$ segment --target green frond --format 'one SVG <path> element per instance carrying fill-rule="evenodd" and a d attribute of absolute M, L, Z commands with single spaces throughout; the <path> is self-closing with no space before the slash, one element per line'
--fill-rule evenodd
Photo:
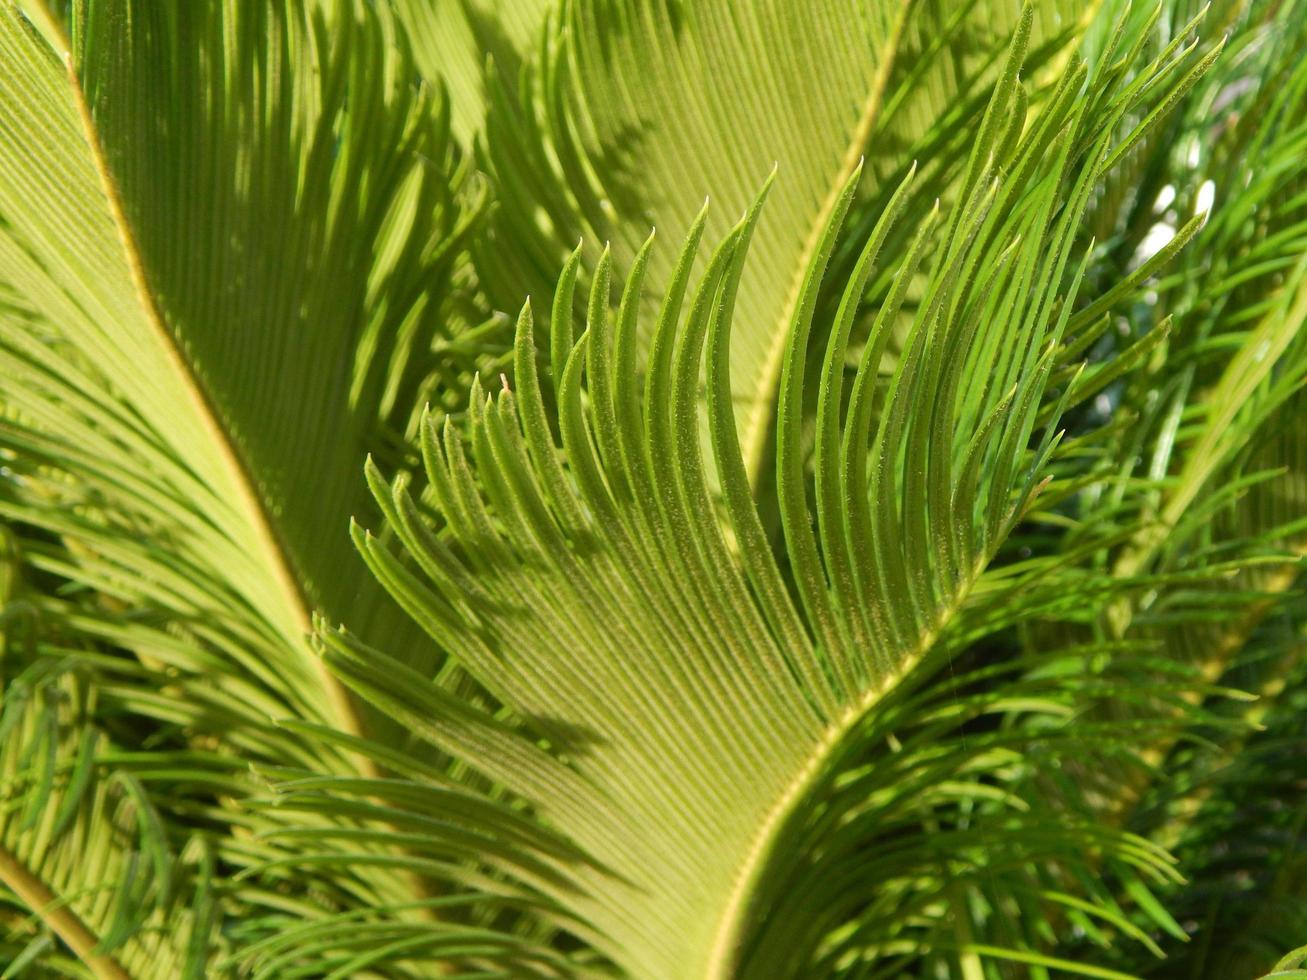
<path fill-rule="evenodd" d="M 476 304 L 459 297 L 468 276 L 461 250 L 482 206 L 437 103 L 419 87 L 394 22 L 369 6 L 342 1 L 321 7 L 230 3 L 188 12 L 148 3 L 73 4 L 71 52 L 49 49 L 58 28 L 40 33 L 12 6 L 0 11 L 0 122 L 4 129 L 0 206 L 0 517 L 19 534 L 24 609 L 94 675 L 95 702 L 111 716 L 136 719 L 126 741 L 132 753 L 166 746 L 196 792 L 179 804 L 189 820 L 216 834 L 213 851 L 224 874 L 271 866 L 295 848 L 249 837 L 285 825 L 285 816 L 249 817 L 246 807 L 263 788 L 248 772 L 250 762 L 350 774 L 362 758 L 275 724 L 288 716 L 400 740 L 379 718 L 361 722 L 348 694 L 321 667 L 308 639 L 313 610 L 349 611 L 352 624 L 429 669 L 438 655 L 374 582 L 347 539 L 348 516 L 368 511 L 360 465 L 367 449 L 397 468 L 414 462 L 414 405 L 494 360 L 477 347 L 497 325 L 476 323 Z M 345 877 L 317 874 L 308 907 L 330 910 L 374 902 L 390 906 L 423 891 L 408 869 L 381 863 Z M 258 900 L 235 909 L 251 932 L 277 927 Z M 286 887 L 284 873 L 257 880 L 274 893 Z"/>
<path fill-rule="evenodd" d="M 185 843 L 179 856 L 142 783 L 129 771 L 112 766 L 113 749 L 91 720 L 96 710 L 94 690 L 56 662 L 39 664 L 6 686 L 0 728 L 0 903 L 16 914 L 3 916 L 0 954 L 13 961 L 10 976 L 41 960 L 58 969 L 58 943 L 68 948 L 96 980 L 123 980 L 130 977 L 203 977 L 216 942 L 218 926 L 211 851 L 200 838 Z M 183 862 L 200 864 L 197 873 L 180 869 Z"/>
<path fill-rule="evenodd" d="M 644 258 L 626 285 L 616 323 L 610 320 L 608 254 L 596 269 L 583 332 L 573 329 L 568 285 L 556 293 L 550 356 L 561 446 L 546 422 L 530 304 L 519 318 L 513 380 L 489 395 L 474 386 L 467 434 L 429 419 L 422 433 L 429 487 L 415 500 L 403 478 L 389 487 L 372 475 L 378 504 L 422 574 L 407 570 L 381 541 L 360 530 L 355 539 L 375 573 L 403 606 L 508 710 L 508 720 L 472 713 L 344 633 L 327 637 L 329 663 L 361 696 L 523 799 L 548 824 L 563 828 L 595 865 L 566 868 L 574 887 L 540 886 L 581 923 L 582 935 L 633 976 L 723 976 L 768 968 L 740 958 L 757 897 L 817 790 L 836 776 L 862 725 L 949 631 L 1007 534 L 1033 502 L 1058 442 L 1056 407 L 1037 434 L 1035 420 L 1059 396 L 1050 389 L 1084 264 L 1073 254 L 1080 220 L 1102 162 L 1116 155 L 1115 131 L 1080 108 L 1116 80 L 1089 79 L 1081 62 L 1070 62 L 1053 101 L 1020 139 L 997 143 L 1013 105 L 1029 20 L 1016 36 L 971 159 L 964 196 L 943 220 L 924 220 L 915 252 L 929 251 L 926 282 L 896 369 L 879 393 L 875 385 L 883 347 L 920 254 L 896 262 L 890 296 L 873 323 L 847 403 L 841 392 L 848 325 L 896 208 L 867 240 L 858 272 L 847 284 L 825 358 L 812 499 L 805 484 L 800 391 L 819 288 L 860 172 L 851 173 L 812 252 L 783 349 L 775 459 L 785 548 L 783 566 L 766 541 L 752 495 L 732 397 L 736 303 L 764 208 L 760 198 L 703 264 L 696 261 L 707 212 L 695 222 L 663 296 L 643 377 L 634 372 Z M 723 488 L 718 510 L 701 453 L 699 375 L 704 360 L 713 465 Z M 1176 73 L 1193 61 L 1186 55 L 1151 70 Z M 810 910 L 839 895 L 823 888 Z M 421 514 L 428 506 L 440 516 L 434 529 Z"/>
<path fill-rule="evenodd" d="M 1296 434 L 1307 362 L 1301 331 L 1307 314 L 1307 268 L 1299 254 L 1304 231 L 1303 191 L 1307 73 L 1276 55 L 1304 41 L 1302 23 L 1266 34 L 1253 12 L 1237 58 L 1201 83 L 1187 124 L 1200 130 L 1213 126 L 1204 113 L 1235 82 L 1254 76 L 1260 84 L 1225 109 L 1228 132 L 1211 143 L 1212 162 L 1199 161 L 1181 205 L 1196 209 L 1198 191 L 1206 184 L 1219 204 L 1165 280 L 1156 315 L 1172 315 L 1188 325 L 1160 348 L 1140 381 L 1166 398 L 1151 424 L 1143 427 L 1150 476 L 1168 479 L 1143 499 L 1145 525 L 1112 559 L 1117 576 L 1179 567 L 1196 554 L 1244 547 L 1272 559 L 1210 586 L 1207 602 L 1231 602 L 1229 613 L 1208 621 L 1168 622 L 1169 594 L 1152 595 L 1133 609 L 1117 608 L 1110 617 L 1115 631 L 1164 635 L 1172 659 L 1197 665 L 1208 682 L 1220 680 L 1261 620 L 1276 609 L 1278 596 L 1293 589 L 1304 547 L 1303 446 Z M 1242 146 L 1259 146 L 1257 168 L 1243 170 Z M 1278 27 L 1283 10 L 1259 15 Z M 1238 141 L 1239 161 L 1223 156 Z M 1159 760 L 1167 750 L 1161 744 L 1153 748 Z"/>
<path fill-rule="evenodd" d="M 259 807 L 270 791 L 264 768 L 251 770 L 251 760 L 274 759 L 320 774 L 344 772 L 361 757 L 346 746 L 300 735 L 271 721 L 267 712 L 284 710 L 186 634 L 143 617 L 50 596 L 42 563 L 23 552 L 42 547 L 41 535 L 25 538 L 6 533 L 8 586 L 0 617 L 6 710 L 14 724 L 26 710 L 43 726 L 55 725 L 65 700 L 78 709 L 65 725 L 70 740 L 92 738 L 95 755 L 82 754 L 81 781 L 101 771 L 110 785 L 130 786 L 135 804 L 158 815 L 150 826 L 185 863 L 171 862 L 174 891 L 190 898 L 194 910 L 240 923 L 239 936 L 227 934 L 208 951 L 183 944 L 176 955 L 142 954 L 127 975 L 145 980 L 207 975 L 253 961 L 246 949 L 285 928 L 289 907 L 294 923 L 362 906 L 412 906 L 397 915 L 425 918 L 430 911 L 412 897 L 423 891 L 413 871 L 395 860 L 396 843 L 372 841 L 337 849 L 355 862 L 349 869 L 303 867 L 293 877 L 284 870 L 288 858 L 322 850 L 304 842 L 315 833 L 324 840 L 347 839 L 360 822 L 357 815 Z M 131 879 L 119 880 L 116 863 L 84 868 L 89 881 L 109 895 L 121 891 L 121 904 L 114 906 L 111 938 L 141 925 L 128 915 L 151 910 L 149 883 L 162 884 L 158 861 L 148 866 L 129 853 Z M 15 934 L 32 942 L 34 962 L 71 975 L 83 975 L 68 954 L 86 957 L 94 947 L 60 933 L 34 933 L 25 925 Z M 47 811 L 53 804 L 35 804 L 31 780 L 15 780 L 8 805 Z M 41 912 L 39 889 L 13 891 L 20 923 Z M 165 923 L 182 922 L 184 907 L 166 910 Z M 200 965 L 185 974 L 179 972 L 183 955 Z M 85 929 L 96 935 L 111 927 L 98 919 Z M 40 853 L 30 869 L 44 869 L 48 863 Z M 237 893 L 231 889 L 231 879 L 249 883 Z M 75 700 L 58 685 L 75 685 Z M 73 767 L 61 762 L 62 779 Z"/>
<path fill-rule="evenodd" d="M 307 13 L 297 5 L 220 4 L 202 15 L 133 4 L 81 4 L 74 8 L 73 40 L 79 77 L 155 303 L 236 453 L 307 604 L 332 611 L 348 604 L 358 630 L 380 639 L 396 628 L 390 606 L 375 591 L 339 536 L 321 533 L 359 511 L 366 494 L 356 472 L 365 449 L 400 459 L 411 406 L 431 372 L 449 372 L 432 346 L 452 336 L 450 287 L 461 244 L 476 215 L 459 196 L 464 177 L 448 131 L 447 111 L 412 82 L 411 64 L 392 23 L 366 5 L 340 1 Z M 198 193 L 210 173 L 219 181 L 214 193 Z M 236 39 L 229 56 L 210 58 L 228 39 Z M 190 256 L 208 257 L 198 268 Z"/>
<path fill-rule="evenodd" d="M 451 301 L 460 245 L 476 213 L 459 190 L 465 181 L 444 120 L 414 84 L 391 23 L 367 7 L 341 2 L 329 17 L 288 6 L 229 4 L 185 15 L 156 5 L 77 4 L 72 13 L 75 76 L 14 11 L 5 12 L 7 141 L 3 277 L 15 292 L 3 339 L 4 438 L 18 478 L 6 480 L 5 516 L 47 528 L 69 545 L 70 556 L 37 556 L 52 571 L 177 620 L 195 622 L 231 662 L 227 669 L 260 687 L 268 716 L 292 713 L 357 727 L 353 708 L 318 669 L 305 641 L 312 609 L 349 610 L 355 627 L 430 664 L 434 657 L 375 585 L 342 536 L 323 532 L 363 509 L 367 493 L 356 469 L 366 449 L 402 466 L 413 400 L 464 371 L 477 359 L 457 351 Z"/>
<path fill-rule="evenodd" d="M 1037 45 L 1073 35 L 1071 7 L 1049 2 L 1023 23 L 1017 3 L 967 4 L 948 14 L 924 4 L 823 4 L 801 10 L 769 1 L 739 5 L 658 3 L 651 6 L 608 1 L 565 5 L 514 95 L 513 77 L 504 78 L 488 117 L 481 155 L 496 181 L 499 205 L 493 235 L 477 262 L 492 302 L 516 305 L 523 291 L 548 298 L 557 263 L 580 235 L 592 245 L 610 241 L 618 274 L 629 271 L 650 226 L 687 228 L 707 195 L 714 201 L 705 231 L 710 240 L 727 234 L 731 216 L 746 210 L 760 181 L 775 167 L 778 176 L 741 284 L 731 350 L 733 398 L 747 472 L 756 483 L 766 465 L 788 325 L 802 296 L 803 274 L 851 174 L 861 169 L 875 179 L 863 181 L 882 203 L 906 172 L 917 148 L 930 152 L 913 213 L 923 217 L 935 196 L 945 195 L 972 146 L 957 140 L 951 158 L 932 143 L 950 124 L 955 137 L 975 130 L 1009 38 L 1018 25 Z M 673 255 L 655 249 L 647 272 L 653 296 L 667 288 L 673 274 Z M 935 102 L 959 100 L 972 97 L 970 119 L 940 119 Z"/>

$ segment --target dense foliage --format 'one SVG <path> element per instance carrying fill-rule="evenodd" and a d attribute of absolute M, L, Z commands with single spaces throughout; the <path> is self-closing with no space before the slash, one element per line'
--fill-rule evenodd
<path fill-rule="evenodd" d="M 1299 0 L 1034 0 L 211 0 L 0 0 L 0 977 L 187 978 L 925 978 L 1307 976 L 1307 697 L 1307 4 Z"/>

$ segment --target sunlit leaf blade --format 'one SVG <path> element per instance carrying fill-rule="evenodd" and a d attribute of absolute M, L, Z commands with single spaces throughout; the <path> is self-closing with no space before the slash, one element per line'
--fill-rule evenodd
<path fill-rule="evenodd" d="M 126 456 L 158 486 L 167 488 L 155 505 L 170 509 L 173 522 L 194 528 L 190 547 L 176 557 L 211 563 L 253 624 L 272 641 L 297 647 L 297 585 L 270 549 L 267 519 L 246 485 L 227 437 L 215 426 L 204 399 L 145 289 L 134 253 L 124 249 L 117 206 L 105 189 L 103 168 L 86 130 L 83 107 L 65 67 L 11 8 L 0 17 L 6 69 L 0 109 L 14 138 L 4 140 L 3 236 L 3 278 L 38 317 L 31 330 L 10 315 L 5 335 L 5 403 L 39 422 L 47 454 L 87 452 L 76 437 L 87 429 L 87 416 L 115 420 L 98 433 L 100 467 Z M 282 695 L 307 710 L 322 712 L 325 687 L 304 655 L 287 659 L 288 678 L 299 690 Z M 55 323 L 61 334 L 54 344 L 41 337 Z"/>
<path fill-rule="evenodd" d="M 356 472 L 366 449 L 392 455 L 423 376 L 437 365 L 432 341 L 452 317 L 448 290 L 466 224 L 444 108 L 416 85 L 393 24 L 363 3 L 327 3 L 318 14 L 297 4 L 221 4 L 191 13 L 153 4 L 77 3 L 73 13 L 74 55 L 90 112 L 153 298 L 269 517 L 270 530 L 308 604 L 337 614 L 346 608 L 361 634 L 415 646 L 340 535 L 325 532 L 362 510 L 367 494 Z M 211 57 L 231 42 L 231 54 Z"/>

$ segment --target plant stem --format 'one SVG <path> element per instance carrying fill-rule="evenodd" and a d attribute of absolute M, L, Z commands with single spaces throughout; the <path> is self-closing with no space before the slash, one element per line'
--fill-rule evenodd
<path fill-rule="evenodd" d="M 8 888 L 48 926 L 77 956 L 91 971 L 98 980 L 131 980 L 130 976 L 113 957 L 95 952 L 100 941 L 74 911 L 37 878 L 9 851 L 0 846 L 0 881 Z"/>

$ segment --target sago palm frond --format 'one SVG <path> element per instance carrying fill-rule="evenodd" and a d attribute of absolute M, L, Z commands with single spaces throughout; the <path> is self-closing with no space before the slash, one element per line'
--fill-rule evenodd
<path fill-rule="evenodd" d="M 376 16 L 341 4 L 332 20 L 286 9 L 234 6 L 182 17 L 162 9 L 97 4 L 72 14 L 80 85 L 13 13 L 6 14 L 8 80 L 15 85 L 5 103 L 13 133 L 6 165 L 8 276 L 35 317 L 33 327 L 9 339 L 6 400 L 20 413 L 20 428 L 56 466 L 93 468 L 112 519 L 122 524 L 129 513 L 175 537 L 173 578 L 200 562 L 215 566 L 192 579 L 230 587 L 205 605 L 225 606 L 244 658 L 253 643 L 270 644 L 286 673 L 260 677 L 286 703 L 328 719 L 350 712 L 301 652 L 310 608 L 330 605 L 369 587 L 346 547 L 316 528 L 354 513 L 362 488 L 354 459 L 362 445 L 385 450 L 395 404 L 414 396 L 411 362 L 430 361 L 432 326 L 446 297 L 432 284 L 449 273 L 461 220 L 451 189 L 447 137 L 407 80 Z M 96 430 L 101 449 L 78 438 L 113 407 L 119 424 Z M 153 485 L 151 499 L 129 485 L 124 468 Z M 369 618 L 384 635 L 387 612 L 379 598 Z M 312 480 L 317 491 L 289 504 L 291 490 Z M 153 92 L 149 101 L 120 96 L 128 86 Z M 225 59 L 200 56 L 234 44 Z M 233 90 L 225 101 L 211 102 L 213 92 Z M 31 100 L 37 80 L 45 102 Z"/>
<path fill-rule="evenodd" d="M 433 688 L 406 671 L 378 679 L 374 655 L 345 635 L 329 643 L 332 661 L 358 691 L 523 798 L 541 817 L 567 831 L 598 864 L 554 899 L 572 905 L 587 936 L 633 976 L 793 973 L 768 955 L 756 966 L 738 960 L 756 898 L 812 803 L 835 783 L 869 713 L 951 630 L 1013 523 L 1032 503 L 1056 445 L 1057 414 L 1076 394 L 1075 378 L 1055 397 L 1048 382 L 1078 338 L 1064 333 L 1070 322 L 1094 323 L 1092 308 L 1072 316 L 1083 257 L 1072 258 L 1078 223 L 1099 174 L 1124 152 L 1115 127 L 1083 112 L 1084 101 L 1125 111 L 1111 75 L 1090 81 L 1076 60 L 1028 134 L 1000 143 L 1025 103 L 1014 95 L 1031 19 L 1026 16 L 985 115 L 960 201 L 945 220 L 925 219 L 875 320 L 845 407 L 843 369 L 850 321 L 898 208 L 895 200 L 868 241 L 829 328 L 816 421 L 813 498 L 808 500 L 801 432 L 803 363 L 824 268 L 859 174 L 852 174 L 813 254 L 782 357 L 775 475 L 787 562 L 799 600 L 792 601 L 756 511 L 735 417 L 728 365 L 736 299 L 761 204 L 717 247 L 693 291 L 688 290 L 704 219 L 695 224 L 662 300 L 641 396 L 635 367 L 646 247 L 611 319 L 607 255 L 595 275 L 583 334 L 574 341 L 570 263 L 554 299 L 550 356 L 562 446 L 556 448 L 540 390 L 530 307 L 519 320 L 514 382 L 489 397 L 474 388 L 467 440 L 451 424 L 423 431 L 429 505 L 439 513 L 444 532 L 433 535 L 403 483 L 377 493 L 391 525 L 431 582 L 424 585 L 367 534 L 358 541 L 381 581 L 525 727 L 523 738 L 488 715 L 456 725 Z M 889 384 L 877 398 L 877 369 L 904 294 L 924 250 L 931 251 L 927 284 Z M 835 971 L 867 949 L 820 958 L 840 921 L 822 921 L 816 910 L 842 896 L 834 889 L 807 895 L 805 912 L 824 929 L 790 939 L 788 952 Z M 723 494 L 723 535 L 700 457 L 699 365 L 706 349 L 708 429 Z M 828 827 L 847 822 L 866 803 L 852 792 L 825 801 Z M 1043 438 L 1030 438 L 1044 404 Z"/>
<path fill-rule="evenodd" d="M 352 772 L 355 758 L 274 724 L 292 716 L 359 731 L 358 709 L 319 665 L 308 644 L 311 611 L 348 601 L 371 625 L 429 665 L 435 655 L 386 600 L 344 539 L 315 529 L 349 519 L 367 492 L 355 457 L 366 447 L 400 463 L 413 400 L 476 360 L 475 324 L 461 328 L 455 293 L 460 243 L 475 215 L 442 114 L 407 78 L 401 45 L 383 18 L 364 7 L 341 3 L 321 12 L 237 4 L 186 13 L 152 5 L 76 5 L 70 18 L 77 55 L 64 58 L 12 7 L 0 13 L 5 65 L 0 111 L 5 122 L 3 238 L 6 320 L 0 344 L 4 467 L 0 506 L 26 537 L 18 554 L 35 579 L 64 579 L 61 594 L 30 597 L 32 612 L 92 646 L 78 655 L 105 671 L 103 699 L 147 722 L 146 743 L 231 753 L 215 774 L 204 759 L 185 759 L 212 788 L 228 833 L 250 825 L 234 801 L 258 790 L 246 774 L 251 761 Z M 265 848 L 236 845 L 222 855 L 237 866 L 270 860 Z M 139 663 L 104 656 L 106 646 L 132 651 Z M 141 85 L 154 96 L 145 102 L 122 94 Z M 348 883 L 353 902 L 378 893 Z"/>

